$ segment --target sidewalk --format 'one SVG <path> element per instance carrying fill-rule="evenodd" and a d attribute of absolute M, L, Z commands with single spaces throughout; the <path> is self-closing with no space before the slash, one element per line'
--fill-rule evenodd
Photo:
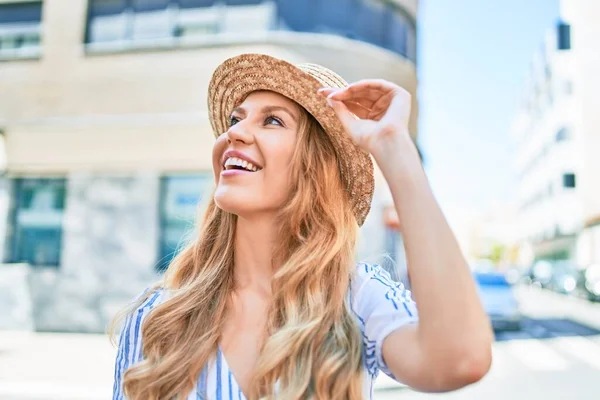
<path fill-rule="evenodd" d="M 35 400 L 83 400 L 110 399 L 112 393 L 113 373 L 113 364 L 116 351 L 110 344 L 106 336 L 100 335 L 33 333 L 13 332 L 0 332 L 0 399 L 15 400 L 20 399 Z"/>
<path fill-rule="evenodd" d="M 107 335 L 36 333 L 12 332 L 0 331 L 0 399 L 5 400 L 107 400 L 111 398 L 113 381 L 113 367 L 116 351 L 110 344 Z M 403 388 L 403 387 L 381 373 L 375 389 Z"/>

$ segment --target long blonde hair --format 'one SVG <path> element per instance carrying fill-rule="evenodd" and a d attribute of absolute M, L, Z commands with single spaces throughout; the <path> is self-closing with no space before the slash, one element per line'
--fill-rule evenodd
<path fill-rule="evenodd" d="M 354 265 L 354 253 L 358 228 L 348 196 L 343 186 L 333 145 L 317 121 L 303 110 L 298 135 L 298 142 L 292 160 L 291 175 L 292 187 L 290 195 L 277 217 L 281 241 L 274 250 L 273 260 L 282 260 L 272 279 L 272 301 L 268 316 L 267 335 L 255 367 L 249 399 L 362 399 L 362 345 L 361 333 L 347 302 L 348 289 Z M 234 240 L 237 216 L 222 210 L 211 199 L 204 214 L 199 235 L 171 263 L 160 285 L 173 292 L 173 296 L 150 313 L 142 325 L 143 360 L 126 371 L 123 378 L 124 391 L 130 400 L 184 398 L 193 388 L 201 371 L 215 356 L 224 321 L 226 308 L 233 288 Z"/>

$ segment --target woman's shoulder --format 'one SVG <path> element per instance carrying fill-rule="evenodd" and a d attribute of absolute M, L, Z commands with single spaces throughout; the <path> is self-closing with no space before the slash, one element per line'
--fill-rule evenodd
<path fill-rule="evenodd" d="M 351 280 L 349 295 L 350 305 L 354 312 L 358 314 L 359 319 L 363 320 L 366 315 L 370 315 L 375 312 L 378 314 L 394 314 L 394 318 L 398 318 L 398 312 L 404 313 L 407 317 L 416 318 L 417 314 L 416 305 L 413 300 L 411 292 L 405 288 L 401 282 L 396 281 L 391 277 L 390 273 L 378 264 L 373 264 L 361 262 L 357 264 Z"/>
<path fill-rule="evenodd" d="M 363 262 L 357 263 L 352 275 L 351 283 L 352 289 L 359 289 L 364 285 L 372 281 L 378 282 L 379 284 L 389 288 L 392 287 L 396 287 L 401 284 L 398 282 L 394 281 L 389 272 L 378 264 L 374 264 Z"/>
<path fill-rule="evenodd" d="M 153 286 L 147 287 L 136 295 L 132 302 L 132 309 L 129 314 L 131 316 L 135 314 L 147 313 L 161 304 L 169 297 L 169 291 L 164 288 L 163 286 Z"/>

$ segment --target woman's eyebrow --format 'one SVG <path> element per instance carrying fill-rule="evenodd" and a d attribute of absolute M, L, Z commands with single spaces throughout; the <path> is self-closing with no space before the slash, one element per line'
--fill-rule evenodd
<path fill-rule="evenodd" d="M 298 122 L 297 118 L 290 110 L 285 107 L 281 106 L 267 106 L 262 109 L 263 114 L 269 113 L 275 111 L 282 111 L 287 113 L 296 123 Z"/>
<path fill-rule="evenodd" d="M 264 115 L 270 113 L 274 111 L 281 111 L 286 112 L 297 124 L 298 120 L 297 117 L 288 109 L 286 107 L 280 106 L 264 106 L 261 111 Z M 232 111 L 232 114 L 236 113 L 240 114 L 244 116 L 248 113 L 246 111 L 243 107 L 239 106 Z"/>

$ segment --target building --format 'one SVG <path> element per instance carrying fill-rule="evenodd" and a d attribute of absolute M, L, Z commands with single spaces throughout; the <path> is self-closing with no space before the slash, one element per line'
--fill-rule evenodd
<path fill-rule="evenodd" d="M 600 4 L 582 0 L 560 2 L 561 20 L 554 31 L 548 33 L 544 46 L 534 59 L 521 108 L 514 125 L 513 135 L 518 145 L 515 164 L 519 182 L 518 195 L 519 212 L 517 218 L 520 244 L 529 261 L 541 260 L 570 260 L 583 267 L 600 260 L 600 187 L 596 184 L 600 174 L 600 115 L 597 111 L 600 105 L 597 94 L 600 89 L 600 79 L 597 73 L 600 67 L 600 28 L 596 22 L 600 15 Z"/>
<path fill-rule="evenodd" d="M 199 202 L 212 189 L 211 150 L 213 138 L 206 114 L 206 94 L 210 76 L 215 67 L 228 57 L 245 52 L 267 53 L 294 62 L 316 62 L 331 68 L 350 81 L 376 76 L 395 82 L 411 92 L 414 100 L 411 131 L 416 140 L 416 26 L 417 0 L 43 0 L 0 0 L 0 126 L 5 142 L 6 161 L 0 214 L 3 257 L 5 264 L 27 263 L 29 273 L 21 275 L 31 295 L 32 323 L 37 330 L 102 331 L 115 310 L 159 276 L 189 231 Z M 360 255 L 375 254 L 383 250 L 382 219 L 376 196 L 372 213 L 363 229 Z"/>

